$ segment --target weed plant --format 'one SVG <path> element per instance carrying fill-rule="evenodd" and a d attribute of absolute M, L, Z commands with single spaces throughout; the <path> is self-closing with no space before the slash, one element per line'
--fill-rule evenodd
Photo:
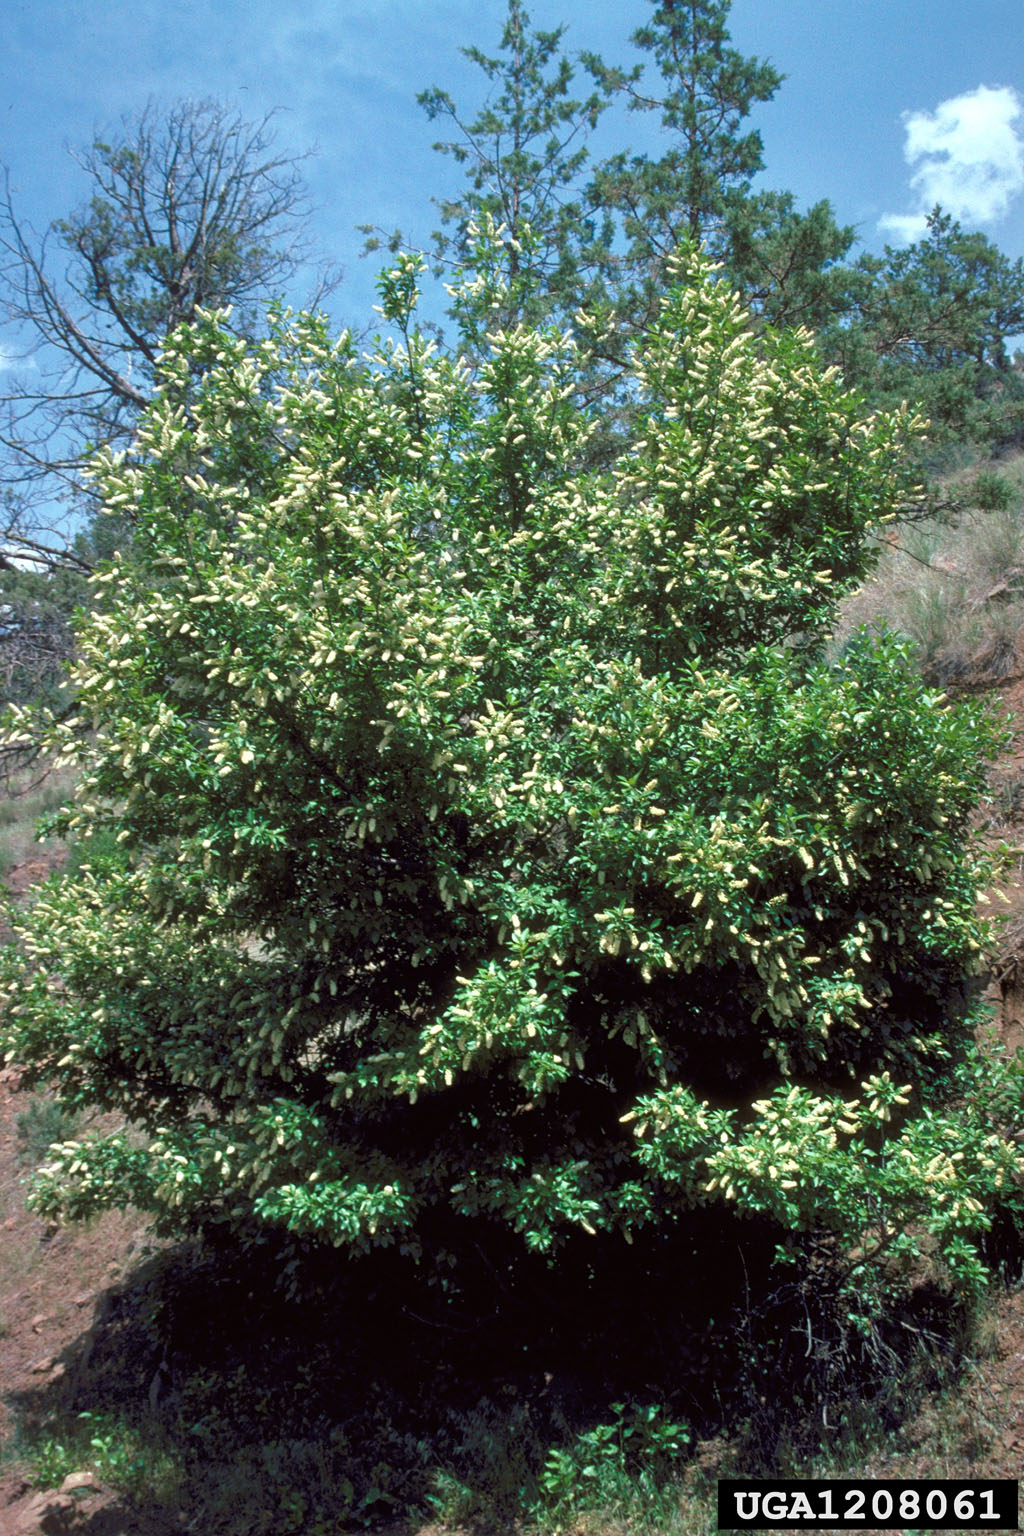
<path fill-rule="evenodd" d="M 45 1489 L 59 1486 L 67 1475 L 88 1466 L 106 1483 L 134 1498 L 155 1497 L 172 1508 L 177 1499 L 179 1490 L 175 1462 L 171 1455 L 144 1441 L 136 1428 L 116 1415 L 83 1411 L 62 1426 L 62 1432 L 45 1434 L 34 1447 L 31 1459 L 31 1481 L 34 1487 Z"/>
<path fill-rule="evenodd" d="M 34 1168 L 43 1162 L 50 1147 L 55 1143 L 66 1140 L 76 1133 L 80 1117 L 45 1094 L 37 1094 L 30 1099 L 28 1107 L 16 1117 L 16 1133 L 19 1163 Z"/>

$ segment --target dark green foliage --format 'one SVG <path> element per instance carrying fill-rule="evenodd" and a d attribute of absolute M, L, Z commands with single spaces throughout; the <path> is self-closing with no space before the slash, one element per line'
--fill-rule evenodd
<path fill-rule="evenodd" d="M 659 159 L 620 151 L 596 168 L 589 191 L 593 206 L 614 216 L 617 231 L 607 293 L 612 330 L 630 331 L 649 322 L 657 308 L 667 263 L 681 242 L 703 242 L 762 323 L 819 326 L 845 309 L 845 283 L 839 266 L 853 244 L 854 230 L 837 226 L 829 203 L 821 202 L 802 214 L 789 193 L 751 191 L 753 178 L 764 169 L 761 134 L 744 126 L 754 107 L 771 99 L 784 79 L 766 61 L 743 57 L 729 46 L 727 23 L 731 0 L 690 0 L 684 5 L 655 5 L 650 21 L 632 39 L 650 57 L 661 79 L 652 87 L 640 64 L 631 72 L 609 67 L 593 56 L 584 56 L 603 88 L 626 99 L 630 110 L 656 114 L 670 146 Z"/>
<path fill-rule="evenodd" d="M 510 310 L 500 314 L 493 287 L 462 297 L 461 324 L 471 308 L 483 330 L 497 319 L 554 317 L 573 328 L 589 359 L 580 391 L 606 399 L 606 420 L 590 446 L 591 460 L 607 462 L 620 447 L 632 407 L 623 373 L 632 339 L 657 313 L 669 263 L 681 240 L 701 240 L 762 325 L 806 326 L 818 333 L 823 352 L 874 405 L 887 409 L 909 399 L 931 419 L 928 461 L 934 465 L 936 446 L 965 438 L 978 442 L 1016 442 L 1024 424 L 1024 384 L 1006 354 L 1005 341 L 1024 327 L 1024 274 L 981 235 L 964 231 L 939 209 L 933 213 L 928 237 L 909 248 L 851 260 L 855 230 L 839 226 L 827 201 L 801 211 L 787 191 L 753 191 L 753 180 L 764 168 L 760 135 L 746 126 L 753 107 L 772 99 L 783 79 L 769 64 L 731 48 L 727 26 L 731 0 L 689 0 L 683 5 L 654 5 L 649 22 L 632 38 L 650 60 L 629 70 L 583 55 L 600 91 L 586 100 L 570 99 L 571 65 L 560 52 L 561 32 L 529 34 L 525 12 L 512 0 L 498 56 L 467 48 L 498 93 L 477 118 L 467 123 L 447 94 L 435 88 L 420 98 L 432 116 L 446 117 L 459 135 L 436 146 L 467 168 L 466 190 L 441 206 L 445 222 L 464 233 L 436 235 L 434 249 L 445 260 L 462 259 L 475 270 L 480 256 L 467 225 L 489 219 L 506 230 L 504 277 Z M 614 100 L 656 117 L 669 146 L 660 157 L 622 150 L 591 168 L 582 145 L 583 130 Z"/>
<path fill-rule="evenodd" d="M 51 1145 L 72 1136 L 77 1129 L 78 1117 L 73 1113 L 69 1114 L 59 1102 L 44 1095 L 36 1095 L 30 1100 L 27 1108 L 16 1116 L 16 1131 L 19 1161 L 35 1167 L 43 1162 Z"/>
<path fill-rule="evenodd" d="M 688 0 L 682 4 L 655 4 L 650 22 L 633 33 L 633 43 L 651 55 L 662 79 L 661 96 L 653 97 L 644 85 L 642 65 L 630 71 L 607 66 L 594 55 L 587 56 L 588 65 L 605 90 L 624 92 L 632 110 L 657 111 L 662 128 L 671 136 L 672 147 L 657 161 L 623 152 L 602 165 L 595 180 L 594 199 L 601 205 L 617 209 L 622 215 L 631 264 L 648 270 L 674 253 L 680 244 L 707 241 L 714 250 L 732 201 L 746 194 L 752 177 L 763 168 L 761 135 L 740 129 L 755 104 L 770 100 L 783 78 L 766 62 L 743 57 L 728 45 L 727 18 L 731 0 Z"/>
<path fill-rule="evenodd" d="M 970 504 L 984 511 L 1007 511 L 1018 503 L 1020 492 L 1010 481 L 996 471 L 981 471 L 975 478 L 968 488 Z"/>
<path fill-rule="evenodd" d="M 825 355 L 840 364 L 846 377 L 882 405 L 909 398 L 929 417 L 931 441 L 1017 442 L 1024 427 L 1024 385 L 1006 353 L 1006 339 L 1024 329 L 1024 261 L 1011 262 L 980 233 L 964 231 L 951 217 L 937 208 L 929 218 L 928 234 L 919 241 L 900 249 L 887 247 L 882 257 L 862 256 L 852 271 L 852 301 L 848 315 L 819 338 Z"/>
<path fill-rule="evenodd" d="M 729 277 L 762 324 L 804 326 L 817 331 L 849 312 L 851 273 L 845 262 L 856 239 L 853 226 L 838 227 L 830 204 L 823 200 L 801 214 L 791 193 L 767 192 L 749 196 L 734 203 L 729 213 L 724 265 Z"/>

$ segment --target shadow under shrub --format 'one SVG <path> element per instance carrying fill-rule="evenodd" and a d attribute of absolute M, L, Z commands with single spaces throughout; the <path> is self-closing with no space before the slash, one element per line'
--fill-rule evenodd
<path fill-rule="evenodd" d="M 22 1444 L 44 1479 L 91 1464 L 132 1500 L 224 1536 L 316 1531 L 435 1515 L 492 1530 L 595 1510 L 640 1521 L 670 1512 L 700 1442 L 719 1440 L 724 1463 L 749 1475 L 796 1474 L 815 1457 L 869 1445 L 895 1428 L 927 1388 L 955 1378 L 970 1326 L 961 1302 L 931 1284 L 910 1286 L 870 1336 L 852 1326 L 834 1253 L 813 1244 L 782 1271 L 771 1263 L 778 1230 L 708 1212 L 631 1250 L 569 1252 L 555 1270 L 536 1259 L 500 1291 L 483 1268 L 470 1266 L 442 1292 L 393 1251 L 341 1266 L 317 1254 L 302 1261 L 304 1300 L 286 1297 L 276 1280 L 295 1254 L 268 1249 L 256 1263 L 226 1245 L 196 1244 L 162 1254 L 110 1295 L 94 1335 L 68 1353 L 65 1379 L 18 1402 Z"/>

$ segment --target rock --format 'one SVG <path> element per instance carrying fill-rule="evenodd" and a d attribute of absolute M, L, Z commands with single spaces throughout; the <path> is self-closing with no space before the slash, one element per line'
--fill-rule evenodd
<path fill-rule="evenodd" d="M 40 1360 L 30 1368 L 30 1374 L 37 1375 L 48 1375 L 56 1381 L 66 1374 L 66 1365 L 55 1356 L 48 1356 Z"/>
<path fill-rule="evenodd" d="M 77 1526 L 75 1500 L 70 1496 L 51 1495 L 51 1501 L 39 1522 L 39 1530 L 43 1536 L 70 1536 Z"/>
<path fill-rule="evenodd" d="M 94 1473 L 90 1470 L 68 1473 L 60 1486 L 59 1493 L 63 1495 L 78 1491 L 99 1492 L 100 1485 Z"/>
<path fill-rule="evenodd" d="M 1021 567 L 1015 566 L 1009 569 L 998 582 L 982 595 L 974 600 L 973 607 L 979 608 L 991 603 L 1004 603 L 1019 597 L 1024 573 Z"/>
<path fill-rule="evenodd" d="M 56 1533 L 64 1526 L 73 1501 L 52 1491 L 48 1491 L 35 1494 L 18 1505 L 13 1512 L 12 1536 L 39 1536 L 39 1532 Z"/>

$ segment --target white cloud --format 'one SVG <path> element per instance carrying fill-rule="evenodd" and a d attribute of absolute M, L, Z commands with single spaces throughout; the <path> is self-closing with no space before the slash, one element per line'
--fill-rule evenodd
<path fill-rule="evenodd" d="M 21 374 L 38 372 L 38 365 L 34 357 L 30 356 L 27 351 L 17 352 L 0 343 L 0 375 L 16 371 Z"/>
<path fill-rule="evenodd" d="M 938 204 L 958 220 L 972 226 L 994 223 L 1005 215 L 1012 200 L 1024 190 L 1024 140 L 1015 126 L 1024 113 L 1024 103 L 1013 88 L 980 86 L 976 90 L 942 102 L 934 112 L 908 112 L 903 115 L 906 136 L 903 156 L 913 171 L 910 182 L 917 208 L 905 215 L 888 214 L 879 220 L 879 226 L 904 243 L 918 238 L 925 232 L 927 215 Z"/>

